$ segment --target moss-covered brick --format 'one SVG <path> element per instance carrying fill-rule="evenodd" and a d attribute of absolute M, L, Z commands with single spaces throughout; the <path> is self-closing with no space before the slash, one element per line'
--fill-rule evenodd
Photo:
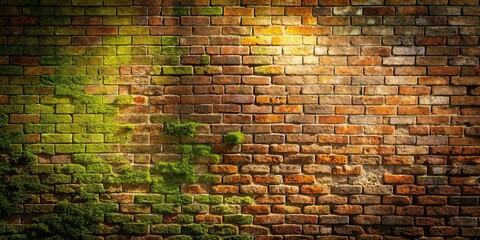
<path fill-rule="evenodd" d="M 82 113 L 86 113 L 86 106 L 84 105 L 76 104 L 78 105 L 66 104 L 57 104 L 55 108 L 55 112 L 61 114 L 65 114 Z"/>
<path fill-rule="evenodd" d="M 88 134 L 84 133 L 86 134 L 74 134 L 73 137 L 73 142 L 76 143 L 88 143 L 103 142 L 104 138 L 105 137 L 101 134 Z"/>
<path fill-rule="evenodd" d="M 170 46 L 179 45 L 180 39 L 179 37 L 175 36 L 162 36 L 161 39 L 161 44 L 166 46 Z"/>
<path fill-rule="evenodd" d="M 162 37 L 160 36 L 135 36 L 131 38 L 134 45 L 160 45 L 161 43 Z M 117 50 L 117 54 L 124 54 L 129 52 L 134 53 L 135 53 L 134 49 L 140 49 L 139 46 L 131 46 L 127 48 L 121 48 L 120 46 Z M 142 52 L 137 52 L 137 54 L 145 54 L 146 52 L 146 48 L 141 46 Z"/>
<path fill-rule="evenodd" d="M 236 235 L 232 236 L 227 236 L 222 239 L 224 240 L 252 240 L 253 238 L 252 236 L 248 235 Z"/>
<path fill-rule="evenodd" d="M 238 234 L 238 227 L 235 226 L 230 224 L 216 224 L 209 227 L 209 234 L 222 235 L 234 235 Z"/>
<path fill-rule="evenodd" d="M 79 94 L 73 96 L 73 103 L 76 104 L 101 104 L 103 103 L 103 99 L 102 96 L 96 95 L 85 95 Z"/>
<path fill-rule="evenodd" d="M 85 53 L 85 55 L 104 56 L 108 56 L 115 55 L 116 53 L 116 47 L 114 46 L 93 46 L 95 47 L 90 47 L 86 48 Z"/>
<path fill-rule="evenodd" d="M 122 228 L 122 232 L 126 234 L 140 235 L 144 235 L 149 233 L 150 226 L 148 224 L 142 223 L 126 223 L 128 224 L 124 224 Z"/>
<path fill-rule="evenodd" d="M 131 37 L 129 36 L 105 36 L 107 37 L 103 37 L 103 44 L 110 45 L 130 45 L 131 43 Z"/>
<path fill-rule="evenodd" d="M 54 113 L 55 111 L 54 107 L 50 105 L 36 104 L 32 105 L 26 105 L 25 108 L 25 113 Z"/>
<path fill-rule="evenodd" d="M 68 16 L 83 15 L 84 13 L 84 9 L 82 8 L 63 7 L 62 7 L 59 7 L 55 8 L 55 15 L 58 16 Z M 48 15 L 50 16 L 54 14 L 45 14 L 48 16 Z"/>
<path fill-rule="evenodd" d="M 155 56 L 154 59 L 154 64 L 163 65 L 179 65 L 180 63 L 180 56 L 170 55 L 161 55 L 159 56 Z"/>
<path fill-rule="evenodd" d="M 108 143 L 126 143 L 130 141 L 131 139 L 131 135 L 123 134 L 105 134 L 105 142 Z"/>
<path fill-rule="evenodd" d="M 128 133 L 134 130 L 134 125 L 130 124 L 120 124 L 100 123 L 88 123 L 87 126 L 87 131 L 91 133 L 115 133 L 119 131 Z"/>
<path fill-rule="evenodd" d="M 0 46 L 0 55 L 21 55 L 22 53 L 22 47 L 20 46 Z"/>
<path fill-rule="evenodd" d="M 152 212 L 156 213 L 169 214 L 179 213 L 180 211 L 180 207 L 174 205 L 168 204 L 152 204 Z"/>
<path fill-rule="evenodd" d="M 221 7 L 196 7 L 192 8 L 192 15 L 210 16 L 221 15 L 223 14 L 223 8 Z"/>
<path fill-rule="evenodd" d="M 180 194 L 178 195 L 167 195 L 166 198 L 166 202 L 168 203 L 172 203 L 184 205 L 185 204 L 189 204 L 193 202 L 193 198 L 192 195 L 188 194 Z"/>
<path fill-rule="evenodd" d="M 177 223 L 181 223 L 186 224 L 195 222 L 194 221 L 194 216 L 189 214 L 178 214 L 176 219 Z"/>
<path fill-rule="evenodd" d="M 87 184 L 83 185 L 84 190 L 90 193 L 103 193 L 105 192 L 104 185 L 99 183 L 90 183 L 92 184 Z"/>
<path fill-rule="evenodd" d="M 68 65 L 72 65 L 72 57 L 66 56 L 41 56 L 40 59 L 40 64 L 43 65 L 53 66 Z"/>
<path fill-rule="evenodd" d="M 193 67 L 191 66 L 163 66 L 162 69 L 164 75 L 189 75 L 193 74 Z"/>
<path fill-rule="evenodd" d="M 53 55 L 55 50 L 54 49 L 53 47 L 49 46 L 23 46 L 23 54 L 26 55 L 38 56 Z"/>
<path fill-rule="evenodd" d="M 43 26 L 60 25 L 70 25 L 71 23 L 71 19 L 70 17 L 52 16 L 43 16 L 39 17 L 39 24 Z"/>
<path fill-rule="evenodd" d="M 86 166 L 86 172 L 89 173 L 100 173 L 104 174 L 111 173 L 112 171 L 112 166 L 108 164 L 97 163 L 95 164 L 91 164 Z"/>
<path fill-rule="evenodd" d="M 42 180 L 43 183 L 48 184 L 62 184 L 71 183 L 72 180 L 70 175 L 62 174 L 50 174 L 50 175 L 43 179 Z"/>
<path fill-rule="evenodd" d="M 104 104 L 91 104 L 87 105 L 87 113 L 107 113 L 116 114 L 119 112 L 119 108 Z"/>
<path fill-rule="evenodd" d="M 29 149 L 35 154 L 43 154 L 54 155 L 55 153 L 55 149 L 53 144 L 32 144 L 34 145 L 29 145 Z"/>
<path fill-rule="evenodd" d="M 72 141 L 72 135 L 70 134 L 43 134 L 42 133 L 41 138 L 42 143 L 71 143 Z"/>
<path fill-rule="evenodd" d="M 115 224 L 119 224 L 133 222 L 133 215 L 129 214 L 115 213 L 106 213 L 105 216 L 105 222 L 108 223 Z"/>
<path fill-rule="evenodd" d="M 73 154 L 72 157 L 72 162 L 78 164 L 85 166 L 91 164 L 103 163 L 105 161 L 93 154 L 89 154 L 83 153 L 80 154 Z"/>
<path fill-rule="evenodd" d="M 234 204 L 249 205 L 253 203 L 253 199 L 250 197 L 246 196 L 242 197 L 238 196 L 232 196 L 230 197 L 226 197 L 224 201 L 229 204 Z"/>
<path fill-rule="evenodd" d="M 56 85 L 55 88 L 55 94 L 58 95 L 75 95 L 82 94 L 84 91 L 84 86 L 80 85 L 76 85 L 70 84 L 72 85 Z"/>
<path fill-rule="evenodd" d="M 182 207 L 182 212 L 186 213 L 199 214 L 203 214 L 207 213 L 209 208 L 208 205 L 204 204 L 189 204 L 191 205 L 186 205 Z"/>
<path fill-rule="evenodd" d="M 233 214 L 231 215 L 225 215 L 223 216 L 224 220 L 225 223 L 240 224 L 252 224 L 253 222 L 253 217 L 252 215 L 238 214 Z"/>
<path fill-rule="evenodd" d="M 182 226 L 182 234 L 191 235 L 203 235 L 207 233 L 208 231 L 208 225 L 204 224 L 188 224 L 190 225 L 186 225 Z"/>
<path fill-rule="evenodd" d="M 224 214 L 234 214 L 242 212 L 240 206 L 236 205 L 217 205 L 215 206 L 211 206 L 210 213 L 215 214 L 223 215 Z"/>
<path fill-rule="evenodd" d="M 66 153 L 64 154 L 73 153 L 80 153 L 85 152 L 85 145 L 83 144 L 55 144 L 55 152 L 58 153 Z"/>
<path fill-rule="evenodd" d="M 25 133 L 51 133 L 55 132 L 55 124 L 27 124 L 23 127 L 25 128 Z"/>
<path fill-rule="evenodd" d="M 81 123 L 98 122 L 103 122 L 103 115 L 99 114 L 74 114 L 73 117 L 73 122 L 76 123 Z"/>
<path fill-rule="evenodd" d="M 91 8 L 87 8 L 86 13 L 88 15 L 109 16 L 117 15 L 116 14 L 116 8 L 112 7 L 93 7 Z M 101 5 L 101 1 L 99 1 L 100 4 L 98 5 Z M 76 0 L 79 2 L 82 0 Z"/>
<path fill-rule="evenodd" d="M 106 25 L 115 26 L 131 25 L 131 19 L 130 17 L 114 16 L 109 16 L 107 17 L 103 17 L 103 25 L 108 26 Z"/>
<path fill-rule="evenodd" d="M 38 164 L 33 166 L 32 165 L 29 169 L 29 172 L 32 174 L 53 174 L 54 172 L 54 165 L 52 164 Z"/>
<path fill-rule="evenodd" d="M 159 182 L 154 181 L 152 185 L 151 186 L 151 192 L 153 193 L 172 194 L 176 194 L 180 193 L 180 189 L 178 184 L 171 184 L 167 183 Z"/>
<path fill-rule="evenodd" d="M 156 194 L 147 194 L 145 195 L 136 195 L 135 198 L 135 203 L 147 204 L 160 203 L 164 203 L 165 199 L 165 197 L 164 195 Z"/>
<path fill-rule="evenodd" d="M 55 74 L 62 75 L 72 74 L 73 75 L 85 75 L 86 73 L 86 67 L 78 66 L 56 66 L 54 72 L 55 70 Z"/>
<path fill-rule="evenodd" d="M 101 183 L 103 178 L 102 175 L 103 174 L 84 174 L 78 173 L 80 174 L 74 174 L 73 177 L 72 182 L 75 183 Z"/>
<path fill-rule="evenodd" d="M 178 46 L 163 46 L 161 50 L 161 54 L 166 55 L 183 55 L 188 54 L 189 50 L 188 47 Z"/>
<path fill-rule="evenodd" d="M 0 66 L 0 75 L 22 75 L 23 73 L 23 68 L 20 66 Z"/>
<path fill-rule="evenodd" d="M 199 235 L 194 237 L 194 240 L 221 240 L 222 238 L 220 236 L 216 235 Z"/>
<path fill-rule="evenodd" d="M 181 234 L 181 225 L 175 224 L 162 224 L 160 225 L 153 225 L 151 228 L 152 235 L 153 234 L 159 234 L 172 235 L 176 235 Z"/>
<path fill-rule="evenodd" d="M 16 95 L 10 97 L 10 104 L 35 104 L 39 102 L 39 96 L 35 95 Z"/>
<path fill-rule="evenodd" d="M 66 104 L 71 103 L 72 98 L 69 96 L 62 96 L 50 95 L 40 96 L 40 102 L 43 104 Z"/>
<path fill-rule="evenodd" d="M 114 144 L 100 144 L 96 143 L 98 144 L 87 144 L 86 147 L 86 152 L 89 153 L 104 153 L 113 152 L 117 152 L 118 150 L 117 151 L 118 146 Z"/>
<path fill-rule="evenodd" d="M 81 173 L 82 174 L 86 172 L 85 167 L 81 165 L 77 164 L 64 164 L 60 165 L 56 165 L 55 168 L 55 172 L 58 173 L 69 174 L 69 175 L 77 173 Z"/>
<path fill-rule="evenodd" d="M 166 7 L 162 8 L 162 15 L 171 16 L 183 16 L 190 15 L 191 8 L 187 7 Z"/>
<path fill-rule="evenodd" d="M 159 224 L 163 222 L 163 217 L 162 215 L 152 214 L 137 214 L 135 217 L 135 222 L 150 224 Z"/>
<path fill-rule="evenodd" d="M 151 123 L 161 123 L 172 122 L 179 121 L 179 116 L 177 115 L 151 115 L 150 119 Z"/>
<path fill-rule="evenodd" d="M 69 76 L 52 76 L 46 75 L 40 77 L 40 83 L 44 85 L 56 85 L 63 84 L 65 85 L 72 84 L 73 81 L 71 77 Z"/>
<path fill-rule="evenodd" d="M 132 57 L 128 55 L 121 55 L 119 56 L 108 56 L 104 57 L 104 64 L 107 65 L 125 65 L 132 64 Z"/>
<path fill-rule="evenodd" d="M 195 202 L 203 204 L 221 204 L 223 201 L 223 196 L 219 195 L 209 195 L 205 194 L 207 195 L 196 195 L 194 199 L 195 201 Z"/>
<path fill-rule="evenodd" d="M 68 123 L 72 122 L 72 120 L 71 115 L 57 114 L 41 114 L 40 121 L 42 123 Z"/>
<path fill-rule="evenodd" d="M 198 75 L 212 75 L 221 74 L 222 72 L 222 67 L 220 66 L 195 66 L 194 69 L 195 74 Z"/>
<path fill-rule="evenodd" d="M 62 133 L 85 133 L 86 131 L 86 124 L 84 123 L 69 123 L 65 124 L 61 123 L 62 124 L 57 124 L 56 128 L 57 132 Z"/>

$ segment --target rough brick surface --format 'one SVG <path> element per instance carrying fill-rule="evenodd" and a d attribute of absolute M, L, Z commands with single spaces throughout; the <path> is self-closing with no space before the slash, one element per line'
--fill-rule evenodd
<path fill-rule="evenodd" d="M 243 234 L 262 239 L 410 239 L 426 236 L 435 239 L 472 239 L 480 237 L 480 136 L 479 0 L 319 0 L 278 0 L 122 1 L 103 0 L 28 1 L 0 1 L 0 112 L 9 115 L 9 131 L 24 131 L 27 144 L 39 155 L 37 167 L 31 172 L 50 188 L 45 193 L 31 195 L 19 214 L 8 220 L 12 224 L 27 224 L 34 215 L 54 212 L 54 202 L 71 198 L 81 183 L 87 183 L 101 199 L 119 204 L 118 213 L 140 222 L 150 213 L 162 215 L 157 225 L 149 224 L 136 239 L 164 239 L 193 229 L 191 222 L 209 224 L 208 233 L 221 236 Z M 209 185 L 199 184 L 181 186 L 181 192 L 193 195 L 188 204 L 177 207 L 168 202 L 174 195 L 147 185 L 113 186 L 102 181 L 102 170 L 91 170 L 73 176 L 61 171 L 61 164 L 72 164 L 72 154 L 85 153 L 123 156 L 133 163 L 144 166 L 163 161 L 175 161 L 174 146 L 182 141 L 209 144 L 222 156 L 221 163 L 209 166 L 200 161 L 197 171 L 214 173 L 216 181 Z M 163 134 L 163 123 L 178 120 L 199 122 L 198 135 L 193 139 L 178 139 Z M 126 239 L 127 234 L 107 220 L 104 232 L 98 239 Z M 223 143 L 223 135 L 231 130 L 245 133 L 243 144 L 233 146 Z M 134 124 L 136 130 L 122 140 L 110 131 L 121 124 Z"/>

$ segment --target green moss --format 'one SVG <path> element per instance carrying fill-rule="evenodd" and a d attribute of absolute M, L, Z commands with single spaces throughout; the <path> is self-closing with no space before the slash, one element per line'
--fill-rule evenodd
<path fill-rule="evenodd" d="M 240 132 L 228 132 L 224 137 L 226 143 L 229 144 L 239 144 L 243 141 L 244 137 L 244 134 Z"/>
<path fill-rule="evenodd" d="M 186 224 L 191 223 L 195 222 L 194 221 L 194 216 L 189 214 L 178 214 L 177 217 L 177 222 L 180 223 Z"/>
<path fill-rule="evenodd" d="M 118 107 L 114 107 L 109 105 L 103 104 L 90 104 L 88 105 L 87 106 L 87 113 L 106 113 L 115 114 L 119 113 L 119 111 Z"/>
<path fill-rule="evenodd" d="M 60 165 L 55 165 L 55 172 L 57 173 L 70 174 L 68 175 L 75 174 L 81 174 L 86 173 L 86 170 L 84 166 L 77 164 L 64 164 Z"/>
<path fill-rule="evenodd" d="M 212 206 L 209 213 L 222 215 L 227 214 L 231 214 L 240 213 L 241 209 L 240 206 L 236 205 L 215 205 L 217 206 Z"/>
<path fill-rule="evenodd" d="M 238 234 L 238 227 L 235 226 L 230 224 L 215 224 L 209 228 L 209 232 L 210 234 L 221 235 L 234 235 Z"/>
<path fill-rule="evenodd" d="M 103 178 L 102 174 L 84 174 L 78 173 L 80 174 L 73 174 L 73 183 L 100 183 L 102 182 Z"/>
<path fill-rule="evenodd" d="M 105 216 L 105 221 L 106 223 L 121 224 L 131 222 L 133 222 L 133 215 L 129 214 L 113 213 L 106 213 Z"/>
<path fill-rule="evenodd" d="M 72 135 L 70 134 L 42 134 L 41 139 L 42 143 L 71 143 L 72 141 Z"/>
<path fill-rule="evenodd" d="M 182 226 L 182 232 L 183 234 L 192 235 L 202 235 L 207 234 L 208 230 L 208 225 L 204 224 L 188 224 L 190 225 L 186 225 Z"/>
<path fill-rule="evenodd" d="M 222 239 L 224 240 L 252 240 L 253 238 L 252 236 L 246 235 L 237 235 L 233 236 L 227 236 Z"/>
<path fill-rule="evenodd" d="M 100 173 L 104 174 L 111 173 L 112 171 L 112 166 L 108 164 L 100 163 L 94 163 L 96 164 L 91 164 L 86 166 L 86 172 L 89 173 Z"/>
<path fill-rule="evenodd" d="M 6 127 L 8 125 L 9 121 L 9 117 L 8 115 L 4 113 L 0 113 L 0 128 Z"/>
<path fill-rule="evenodd" d="M 43 123 L 70 123 L 72 122 L 72 118 L 70 115 L 62 114 L 41 114 L 40 122 Z"/>
<path fill-rule="evenodd" d="M 82 240 L 91 237 L 94 231 L 98 230 L 99 225 L 103 218 L 103 212 L 94 205 L 89 203 L 77 205 L 66 202 L 59 202 L 56 207 L 57 213 L 42 215 L 34 219 L 32 224 L 28 226 L 25 232 L 29 239 L 61 239 Z"/>
<path fill-rule="evenodd" d="M 85 113 L 85 105 L 81 105 L 63 104 L 57 104 L 56 107 L 56 113 L 72 114 L 75 113 Z"/>
<path fill-rule="evenodd" d="M 195 134 L 196 129 L 198 125 L 197 123 L 193 122 L 184 123 L 176 122 L 167 122 L 164 129 L 165 133 L 171 135 L 179 137 L 186 136 L 193 137 Z"/>
<path fill-rule="evenodd" d="M 31 150 L 34 154 L 41 154 L 54 155 L 55 153 L 55 148 L 53 144 L 32 144 L 34 145 L 29 145 L 29 146 Z"/>
<path fill-rule="evenodd" d="M 253 204 L 253 200 L 252 198 L 247 196 L 243 197 L 237 196 L 232 196 L 230 197 L 226 197 L 224 201 L 229 204 L 235 204 L 248 205 Z"/>
<path fill-rule="evenodd" d="M 30 173 L 33 174 L 37 175 L 38 174 L 50 174 L 54 173 L 54 165 L 52 164 L 37 164 L 35 165 L 30 167 L 29 170 Z"/>
<path fill-rule="evenodd" d="M 135 185 L 142 184 L 147 184 L 151 183 L 150 172 L 146 169 L 137 169 L 131 166 L 124 166 L 119 172 L 118 174 L 112 174 L 107 177 L 107 178 L 103 180 L 107 183 L 119 184 L 123 183 L 127 183 Z"/>
<path fill-rule="evenodd" d="M 216 16 L 222 15 L 223 11 L 223 8 L 221 7 L 196 7 L 191 10 L 196 14 L 194 15 L 207 16 L 213 16 L 218 15 Z"/>
<path fill-rule="evenodd" d="M 253 222 L 253 216 L 251 215 L 237 214 L 233 214 L 235 215 L 225 215 L 223 216 L 224 220 L 225 223 L 240 224 L 252 224 Z"/>
<path fill-rule="evenodd" d="M 76 143 L 99 143 L 104 142 L 104 135 L 100 134 L 88 134 L 85 133 L 81 134 L 77 134 L 73 135 L 73 142 Z"/>
<path fill-rule="evenodd" d="M 55 132 L 55 124 L 25 124 L 25 133 L 51 133 Z"/>
<path fill-rule="evenodd" d="M 193 196 L 189 194 L 181 194 L 179 195 L 167 195 L 166 198 L 166 202 L 169 203 L 173 203 L 181 205 L 189 204 L 193 202 Z"/>
<path fill-rule="evenodd" d="M 86 166 L 86 165 L 93 164 L 103 163 L 103 160 L 95 155 L 93 154 L 87 154 L 83 153 L 81 154 L 73 154 L 72 157 L 72 161 L 75 163 Z"/>
<path fill-rule="evenodd" d="M 181 234 L 181 225 L 175 224 L 162 224 L 160 225 L 155 225 L 151 227 L 152 233 L 153 234 L 161 234 L 172 235 L 176 235 Z"/>
<path fill-rule="evenodd" d="M 172 183 L 167 183 L 155 179 L 152 184 L 151 187 L 151 192 L 153 193 L 172 194 L 176 194 L 180 193 L 180 187 L 178 184 Z"/>
<path fill-rule="evenodd" d="M 188 47 L 178 46 L 163 46 L 161 50 L 161 54 L 166 55 L 176 55 L 176 56 L 180 55 L 184 55 L 189 53 L 189 49 Z"/>
<path fill-rule="evenodd" d="M 192 165 L 184 161 L 174 163 L 158 163 L 153 166 L 152 169 L 153 172 L 160 174 L 171 183 L 179 183 L 177 184 L 186 183 L 194 183 L 198 181 L 198 177 L 195 174 L 195 170 Z"/>
<path fill-rule="evenodd" d="M 223 196 L 217 195 L 196 195 L 195 198 L 195 202 L 205 204 L 212 204 L 210 205 L 217 204 L 221 204 L 223 201 Z"/>
<path fill-rule="evenodd" d="M 61 56 L 41 56 L 40 59 L 40 64 L 43 65 L 53 66 L 68 65 L 72 65 L 72 59 L 71 57 Z"/>
<path fill-rule="evenodd" d="M 131 124 L 123 124 L 103 123 L 87 123 L 87 131 L 93 133 L 110 133 L 125 134 L 129 134 L 133 132 L 135 127 L 135 125 Z"/>
<path fill-rule="evenodd" d="M 55 88 L 55 94 L 58 95 L 78 95 L 83 93 L 84 91 L 84 86 L 80 85 L 76 85 L 70 84 L 68 85 L 56 85 Z"/>
<path fill-rule="evenodd" d="M 54 113 L 55 111 L 54 107 L 50 105 L 36 104 L 34 105 L 26 105 L 25 108 L 25 113 Z"/>
<path fill-rule="evenodd" d="M 193 237 L 192 236 L 184 235 L 178 235 L 176 236 L 169 237 L 165 240 L 193 240 Z"/>
<path fill-rule="evenodd" d="M 179 56 L 169 55 L 162 55 L 158 56 L 155 56 L 154 59 L 154 64 L 163 65 L 179 65 L 180 63 L 180 58 Z M 165 81 L 169 82 L 172 80 L 163 78 L 164 80 Z M 160 84 L 163 82 L 161 81 L 156 81 L 156 84 Z M 157 80 L 159 79 L 163 79 L 161 78 L 157 78 Z"/>
<path fill-rule="evenodd" d="M 46 184 L 62 184 L 71 183 L 72 179 L 71 180 L 71 175 L 59 174 L 51 174 L 41 181 Z"/>
<path fill-rule="evenodd" d="M 162 45 L 172 46 L 173 45 L 178 45 L 179 43 L 179 37 L 175 36 L 162 36 L 162 37 L 161 41 Z"/>
<path fill-rule="evenodd" d="M 86 131 L 86 123 L 59 123 L 61 124 L 56 124 L 56 129 L 58 133 L 85 133 Z"/>
<path fill-rule="evenodd" d="M 152 214 L 137 214 L 135 217 L 135 221 L 137 222 L 151 224 L 159 224 L 163 222 L 163 217 L 162 215 Z"/>
<path fill-rule="evenodd" d="M 71 153 L 80 153 L 85 152 L 85 145 L 83 144 L 56 144 L 55 147 L 55 152 L 58 153 L 62 153 L 66 154 Z"/>
<path fill-rule="evenodd" d="M 174 205 L 168 204 L 152 204 L 152 212 L 157 213 L 168 214 L 172 214 L 177 213 L 180 211 L 179 207 Z"/>
<path fill-rule="evenodd" d="M 182 207 L 182 211 L 185 213 L 196 214 L 203 214 L 208 213 L 209 206 L 205 204 L 190 204 Z"/>
<path fill-rule="evenodd" d="M 192 75 L 193 73 L 193 67 L 191 66 L 164 66 L 162 69 L 164 75 Z"/>
<path fill-rule="evenodd" d="M 121 96 L 116 96 L 118 97 L 114 100 L 114 104 L 122 105 L 135 104 L 135 101 L 134 96 L 130 95 L 119 95 Z"/>
<path fill-rule="evenodd" d="M 103 100 L 102 96 L 98 95 L 93 95 L 75 94 L 77 95 L 73 95 L 73 104 L 103 104 Z"/>

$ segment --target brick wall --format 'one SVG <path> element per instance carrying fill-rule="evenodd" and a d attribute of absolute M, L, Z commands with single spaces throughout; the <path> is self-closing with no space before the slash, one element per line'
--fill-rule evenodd
<path fill-rule="evenodd" d="M 344 239 L 409 239 L 426 235 L 435 239 L 471 239 L 480 236 L 480 158 L 479 17 L 479 0 L 167 0 L 0 0 L 0 111 L 9 115 L 8 131 L 25 133 L 26 139 L 22 143 L 38 155 L 38 164 L 29 174 L 49 188 L 45 192 L 32 194 L 15 215 L 6 219 L 14 226 L 29 223 L 33 217 L 52 212 L 55 203 L 64 199 L 71 201 L 83 183 L 70 172 L 62 172 L 62 166 L 76 164 L 75 158 L 89 153 L 101 157 L 120 156 L 137 165 L 145 167 L 158 162 L 179 160 L 174 148 L 181 140 L 163 133 L 163 123 L 177 120 L 199 122 L 196 138 L 181 141 L 208 144 L 223 158 L 219 164 L 195 164 L 197 171 L 213 173 L 218 181 L 212 184 L 183 185 L 177 190 L 193 199 L 173 212 L 160 212 L 156 206 L 179 193 L 153 189 L 151 183 L 131 184 L 105 183 L 105 173 L 86 170 L 97 177 L 85 184 L 100 200 L 111 200 L 121 214 L 140 225 L 146 213 L 161 216 L 161 221 L 143 224 L 141 231 L 130 231 L 107 221 L 99 235 L 101 239 L 118 239 L 122 236 L 151 234 L 149 239 L 166 238 L 181 234 L 189 240 L 189 226 L 205 222 L 210 234 L 233 239 L 242 235 L 263 239 Z M 246 135 L 242 145 L 223 144 L 224 133 L 240 130 Z M 116 129 L 133 125 L 133 133 L 121 134 Z M 205 194 L 218 197 L 216 201 L 201 201 Z M 140 201 L 150 194 L 160 200 Z M 179 215 L 193 216 L 191 221 L 180 220 Z M 160 231 L 170 225 L 173 232 Z M 232 231 L 218 231 L 223 226 Z"/>

